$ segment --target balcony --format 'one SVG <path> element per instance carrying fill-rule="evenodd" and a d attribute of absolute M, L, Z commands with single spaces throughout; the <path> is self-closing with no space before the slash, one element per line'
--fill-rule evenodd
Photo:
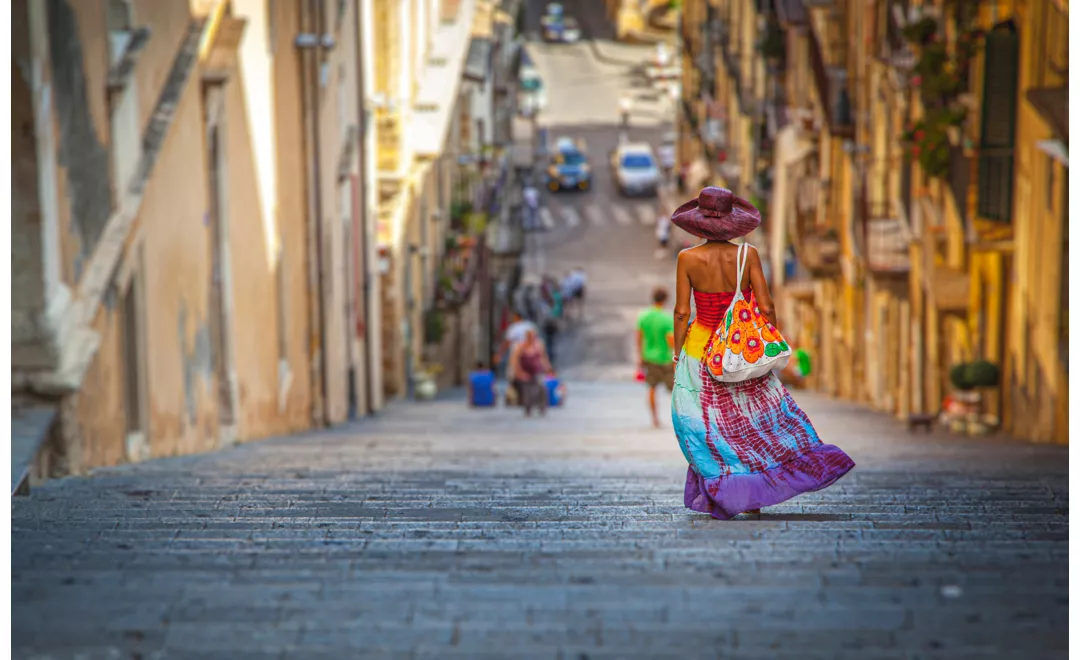
<path fill-rule="evenodd" d="M 906 225 L 889 203 L 871 203 L 864 208 L 862 226 L 856 234 L 857 243 L 867 269 L 872 274 L 886 277 L 891 276 L 906 277 L 911 268 L 909 245 L 912 237 Z"/>
<path fill-rule="evenodd" d="M 881 2 L 879 6 L 884 15 L 885 31 L 884 38 L 880 40 L 877 56 L 880 61 L 902 72 L 908 72 L 912 70 L 916 62 L 915 54 L 902 32 L 907 17 L 906 2 Z"/>
<path fill-rule="evenodd" d="M 982 149 L 978 157 L 978 215 L 986 219 L 1006 223 L 1011 222 L 1013 193 L 1014 152 L 1012 148 L 1002 148 L 998 149 Z"/>
<path fill-rule="evenodd" d="M 970 216 L 969 198 L 971 178 L 971 160 L 964 152 L 962 147 L 950 146 L 950 161 L 948 179 L 948 190 L 956 209 L 957 216 L 966 227 Z"/>
<path fill-rule="evenodd" d="M 970 304 L 970 277 L 968 273 L 944 266 L 935 264 L 928 271 L 927 293 L 933 306 L 942 313 L 964 314 L 968 309 Z"/>
<path fill-rule="evenodd" d="M 814 82 L 831 132 L 835 137 L 854 138 L 854 121 L 846 68 L 843 65 L 843 45 L 838 43 L 828 43 L 830 57 L 827 62 L 824 47 L 815 30 L 811 28 L 807 32 L 810 42 L 811 67 L 813 72 Z"/>
<path fill-rule="evenodd" d="M 822 230 L 814 228 L 800 235 L 796 245 L 797 257 L 813 277 L 831 277 L 840 273 L 840 262 L 841 246 L 839 238 L 835 231 L 830 229 Z"/>

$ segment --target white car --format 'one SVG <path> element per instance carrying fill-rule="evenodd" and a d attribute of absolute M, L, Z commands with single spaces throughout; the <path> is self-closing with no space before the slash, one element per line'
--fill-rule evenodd
<path fill-rule="evenodd" d="M 546 97 L 543 82 L 537 70 L 530 66 L 522 66 L 519 75 L 518 112 L 526 117 L 532 116 L 543 110 L 546 104 Z"/>
<path fill-rule="evenodd" d="M 625 196 L 637 195 L 646 196 L 656 196 L 661 182 L 662 174 L 652 147 L 647 143 L 625 143 L 617 147 L 612 153 L 611 160 L 612 174 L 619 192 Z"/>

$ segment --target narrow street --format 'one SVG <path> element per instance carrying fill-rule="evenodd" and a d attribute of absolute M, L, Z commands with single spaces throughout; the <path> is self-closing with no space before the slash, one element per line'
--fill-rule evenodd
<path fill-rule="evenodd" d="M 432 403 L 395 402 L 376 417 L 325 431 L 248 444 L 211 454 L 161 459 L 47 483 L 12 503 L 12 653 L 15 658 L 542 658 L 576 660 L 606 658 L 901 659 L 1065 658 L 1067 653 L 1068 501 L 1067 447 L 1022 444 L 1001 436 L 962 439 L 937 430 L 912 434 L 896 420 L 810 393 L 795 394 L 826 441 L 845 449 L 858 465 L 835 486 L 765 510 L 760 520 L 720 522 L 687 510 L 681 501 L 686 465 L 670 428 L 650 429 L 643 386 L 633 382 L 633 321 L 655 285 L 673 281 L 674 258 L 655 258 L 655 200 L 622 200 L 611 185 L 606 153 L 615 145 L 618 94 L 638 84 L 634 65 L 596 56 L 648 58 L 652 47 L 586 43 L 569 46 L 529 43 L 549 91 L 548 131 L 586 139 L 596 176 L 591 192 L 545 194 L 547 231 L 531 236 L 527 269 L 558 274 L 579 265 L 589 273 L 587 318 L 560 338 L 559 371 L 568 382 L 568 405 L 526 420 L 518 409 L 470 410 L 461 391 L 444 392 Z M 659 143 L 661 104 L 642 99 L 632 121 L 632 138 Z M 528 19 L 533 30 L 544 5 L 533 0 Z M 581 16 L 587 39 L 597 17 Z"/>

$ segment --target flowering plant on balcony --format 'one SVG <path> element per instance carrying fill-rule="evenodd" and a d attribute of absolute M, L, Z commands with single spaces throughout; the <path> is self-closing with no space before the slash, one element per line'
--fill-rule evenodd
<path fill-rule="evenodd" d="M 903 133 L 901 139 L 907 146 L 910 153 L 918 162 L 928 176 L 942 178 L 948 174 L 949 166 L 949 144 L 946 129 L 947 125 L 940 120 L 933 120 L 941 115 L 928 115 L 926 118 L 911 126 Z"/>

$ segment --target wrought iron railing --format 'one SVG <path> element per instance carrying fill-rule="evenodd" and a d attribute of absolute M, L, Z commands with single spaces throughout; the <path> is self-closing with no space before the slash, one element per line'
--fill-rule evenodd
<path fill-rule="evenodd" d="M 983 149 L 978 156 L 978 215 L 983 218 L 1001 222 L 1011 222 L 1014 174 L 1014 150 L 1010 148 Z"/>
<path fill-rule="evenodd" d="M 958 216 L 962 223 L 967 223 L 969 216 L 969 196 L 971 180 L 971 160 L 964 152 L 963 148 L 956 146 L 950 146 L 949 163 L 948 189 L 956 208 Z"/>

